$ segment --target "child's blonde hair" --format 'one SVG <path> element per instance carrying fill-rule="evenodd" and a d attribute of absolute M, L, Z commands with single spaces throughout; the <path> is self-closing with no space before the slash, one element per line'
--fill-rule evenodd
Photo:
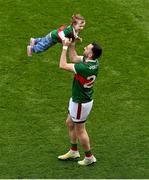
<path fill-rule="evenodd" d="M 85 23 L 85 19 L 82 15 L 78 14 L 74 14 L 76 15 L 72 15 L 72 19 L 71 24 L 74 25 L 72 24 L 77 24 L 78 21 L 81 21 L 81 24 Z"/>

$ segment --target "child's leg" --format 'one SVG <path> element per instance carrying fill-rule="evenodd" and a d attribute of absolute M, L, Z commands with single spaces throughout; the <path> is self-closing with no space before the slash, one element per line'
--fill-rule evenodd
<path fill-rule="evenodd" d="M 34 38 L 35 42 L 35 44 L 36 44 L 41 41 L 42 38 Z"/>
<path fill-rule="evenodd" d="M 56 43 L 53 43 L 52 39 L 46 36 L 42 38 L 36 38 L 35 40 L 36 44 L 32 47 L 32 51 L 36 53 L 39 53 L 45 51 L 50 47 L 54 45 Z"/>

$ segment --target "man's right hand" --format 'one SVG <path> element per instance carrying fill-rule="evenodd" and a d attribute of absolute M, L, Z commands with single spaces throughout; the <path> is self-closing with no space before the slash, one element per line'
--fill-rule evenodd
<path fill-rule="evenodd" d="M 62 42 L 63 46 L 69 46 L 71 44 L 72 40 L 73 39 L 65 38 Z"/>

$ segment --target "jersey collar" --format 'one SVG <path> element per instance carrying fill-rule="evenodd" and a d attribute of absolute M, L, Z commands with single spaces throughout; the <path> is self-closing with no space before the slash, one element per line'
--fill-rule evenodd
<path fill-rule="evenodd" d="M 82 59 L 84 63 L 85 61 L 86 63 L 89 62 L 97 62 L 97 58 L 96 60 L 87 59 L 84 55 Z"/>
<path fill-rule="evenodd" d="M 85 62 L 96 62 L 96 60 L 94 60 L 86 59 Z"/>

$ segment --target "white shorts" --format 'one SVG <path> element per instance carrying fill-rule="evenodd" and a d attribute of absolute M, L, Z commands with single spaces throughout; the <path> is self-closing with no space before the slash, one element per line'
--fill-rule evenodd
<path fill-rule="evenodd" d="M 93 104 L 93 100 L 89 102 L 85 103 L 77 103 L 72 101 L 72 98 L 70 98 L 69 105 L 69 109 L 68 107 L 70 118 L 71 116 L 72 121 L 77 123 L 81 123 L 85 122 L 92 108 Z"/>

